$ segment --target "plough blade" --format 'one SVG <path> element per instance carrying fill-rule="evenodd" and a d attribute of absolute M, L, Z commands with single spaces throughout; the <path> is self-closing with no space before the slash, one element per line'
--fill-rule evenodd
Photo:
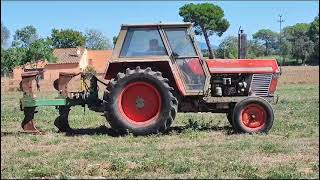
<path fill-rule="evenodd" d="M 71 129 L 69 125 L 68 118 L 69 113 L 70 109 L 69 107 L 61 106 L 59 106 L 59 115 L 55 120 L 54 125 L 58 128 L 60 132 L 66 132 L 71 131 Z"/>
<path fill-rule="evenodd" d="M 36 128 L 34 123 L 33 120 L 35 112 L 35 108 L 25 108 L 24 110 L 24 114 L 25 116 L 23 122 L 21 124 L 23 131 L 21 132 L 27 133 L 40 134 L 41 132 Z"/>
<path fill-rule="evenodd" d="M 23 129 L 23 131 L 21 132 L 28 133 L 37 134 L 41 134 L 41 130 L 40 132 L 35 126 L 32 120 L 31 120 L 22 127 Z"/>

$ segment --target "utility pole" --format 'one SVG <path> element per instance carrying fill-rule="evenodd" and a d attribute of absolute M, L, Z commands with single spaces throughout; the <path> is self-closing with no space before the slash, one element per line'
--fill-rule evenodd
<path fill-rule="evenodd" d="M 280 14 L 281 15 L 277 15 L 279 16 L 279 20 L 278 21 L 280 25 L 279 41 L 279 52 L 280 50 L 279 54 L 280 52 L 280 56 L 282 59 L 282 65 L 284 65 L 284 58 L 283 57 L 281 45 L 283 45 L 281 43 L 282 35 L 281 37 L 281 32 L 282 28 L 281 30 L 282 24 L 282 22 L 284 22 L 283 18 L 282 20 L 282 15 Z"/>

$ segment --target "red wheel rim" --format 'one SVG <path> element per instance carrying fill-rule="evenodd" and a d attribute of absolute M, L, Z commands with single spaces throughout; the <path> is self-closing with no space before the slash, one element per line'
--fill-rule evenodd
<path fill-rule="evenodd" d="M 243 125 L 247 128 L 252 131 L 256 131 L 261 129 L 265 126 L 267 115 L 267 114 L 264 108 L 261 106 L 257 104 L 249 104 L 241 111 L 241 115 L 240 119 Z"/>
<path fill-rule="evenodd" d="M 140 81 L 138 82 L 134 82 L 129 84 L 124 88 L 120 94 L 118 105 L 119 105 L 119 109 L 122 114 L 129 122 L 137 124 L 144 124 L 154 120 L 159 116 L 161 108 L 161 97 L 159 92 L 154 86 L 150 84 L 145 82 Z"/>

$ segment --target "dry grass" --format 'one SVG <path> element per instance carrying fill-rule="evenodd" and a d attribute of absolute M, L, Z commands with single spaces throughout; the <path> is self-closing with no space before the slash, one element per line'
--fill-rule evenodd
<path fill-rule="evenodd" d="M 70 114 L 70 124 L 76 131 L 75 135 L 56 133 L 57 129 L 53 125 L 54 118 L 59 114 L 53 107 L 42 107 L 36 115 L 37 126 L 44 131 L 45 135 L 28 135 L 18 133 L 23 115 L 19 110 L 18 101 L 20 92 L 1 93 L 1 178 L 32 178 L 36 177 L 47 178 L 163 178 L 299 178 L 319 178 L 319 84 L 306 78 L 300 78 L 309 80 L 296 84 L 281 83 L 277 91 L 280 96 L 279 103 L 274 106 L 276 120 L 271 131 L 268 135 L 241 135 L 233 134 L 224 114 L 196 113 L 179 113 L 169 134 L 144 137 L 127 136 L 123 137 L 112 137 L 112 132 L 101 114 L 87 111 L 84 115 L 82 107 L 74 107 Z M 291 81 L 288 73 L 284 73 L 281 78 Z M 54 97 L 56 95 L 42 92 L 42 96 Z M 313 78 L 313 75 L 308 74 L 304 76 Z"/>
<path fill-rule="evenodd" d="M 319 84 L 319 66 L 286 66 L 282 67 L 282 73 L 283 73 L 280 80 L 280 84 Z"/>

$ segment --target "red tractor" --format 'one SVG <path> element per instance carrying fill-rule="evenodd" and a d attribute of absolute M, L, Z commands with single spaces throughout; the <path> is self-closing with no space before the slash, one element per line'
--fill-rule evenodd
<path fill-rule="evenodd" d="M 50 104 L 58 107 L 60 114 L 55 124 L 61 131 L 68 131 L 70 128 L 67 122 L 67 117 L 71 105 L 87 105 L 92 110 L 103 112 L 112 128 L 121 133 L 129 132 L 138 135 L 145 135 L 153 133 L 165 132 L 169 129 L 176 116 L 177 112 L 202 112 L 225 113 L 230 123 L 236 132 L 245 133 L 254 133 L 267 132 L 271 129 L 274 119 L 273 109 L 270 103 L 274 101 L 276 86 L 280 71 L 276 60 L 230 59 L 204 59 L 196 42 L 191 23 L 183 23 L 179 24 L 122 25 L 111 59 L 106 68 L 105 79 L 110 82 L 104 83 L 91 75 L 91 85 L 89 90 L 81 92 L 81 96 L 71 98 L 66 91 L 66 83 L 75 75 L 60 74 L 60 78 L 55 82 L 55 86 L 64 102 Z M 38 103 L 28 104 L 22 98 L 21 103 L 26 116 L 34 111 L 35 107 L 43 105 Z M 106 90 L 101 101 L 97 96 L 97 80 L 106 85 Z M 33 114 L 22 124 L 23 128 L 32 122 Z M 25 78 L 33 76 L 28 73 Z M 23 90 L 26 92 L 27 86 Z"/>

